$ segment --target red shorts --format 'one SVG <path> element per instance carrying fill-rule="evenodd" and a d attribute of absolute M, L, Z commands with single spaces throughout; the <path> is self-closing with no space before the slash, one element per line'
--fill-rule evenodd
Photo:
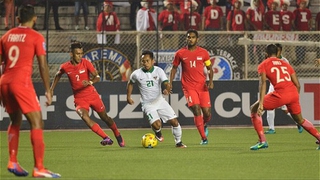
<path fill-rule="evenodd" d="M 98 93 L 92 93 L 89 97 L 85 97 L 75 98 L 74 101 L 76 109 L 77 110 L 81 108 L 83 108 L 87 110 L 88 112 L 90 107 L 95 111 L 97 112 L 101 112 L 105 110 L 105 107 Z"/>
<path fill-rule="evenodd" d="M 301 113 L 301 108 L 299 100 L 299 96 L 298 92 L 280 93 L 274 91 L 274 92 L 267 94 L 264 99 L 263 106 L 265 110 L 272 110 L 284 105 L 286 105 L 288 109 L 288 112 L 295 115 Z"/>
<path fill-rule="evenodd" d="M 190 89 L 185 89 L 183 88 L 184 95 L 186 99 L 189 108 L 190 107 L 194 105 L 199 104 L 201 108 L 202 107 L 211 107 L 211 104 L 209 92 L 208 90 Z"/>
<path fill-rule="evenodd" d="M 20 84 L 1 84 L 1 94 L 3 103 L 7 113 L 11 114 L 12 113 L 18 111 L 16 110 L 21 110 L 22 113 L 25 114 L 30 112 L 41 111 L 40 103 L 39 102 L 37 95 L 34 89 L 33 84 L 28 85 L 28 87 L 24 86 Z"/>

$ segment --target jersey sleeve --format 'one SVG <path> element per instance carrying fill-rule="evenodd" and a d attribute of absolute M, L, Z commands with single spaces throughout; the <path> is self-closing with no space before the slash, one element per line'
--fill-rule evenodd
<path fill-rule="evenodd" d="M 60 65 L 60 67 L 58 71 L 59 74 L 64 74 L 65 72 L 65 64 L 61 64 L 63 65 Z"/>
<path fill-rule="evenodd" d="M 136 81 L 137 74 L 136 76 L 137 72 L 137 70 L 135 70 L 130 76 L 130 81 L 131 83 L 135 83 Z"/>
<path fill-rule="evenodd" d="M 35 54 L 38 56 L 47 54 L 46 53 L 46 44 L 43 36 L 39 34 L 38 37 L 37 39 L 36 37 L 35 46 Z"/>
<path fill-rule="evenodd" d="M 92 63 L 88 60 L 86 59 L 82 59 L 85 60 L 86 64 L 86 66 L 89 72 L 92 73 L 95 71 L 96 71 L 96 70 Z"/>
<path fill-rule="evenodd" d="M 179 67 L 180 61 L 179 51 L 175 53 L 173 63 L 172 64 L 177 67 L 178 65 Z"/>

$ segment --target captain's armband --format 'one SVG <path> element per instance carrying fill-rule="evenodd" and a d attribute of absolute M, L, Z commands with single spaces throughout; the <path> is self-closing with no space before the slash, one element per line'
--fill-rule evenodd
<path fill-rule="evenodd" d="M 211 59 L 207 60 L 204 62 L 206 66 L 210 66 L 211 64 L 211 60 L 209 60 Z"/>

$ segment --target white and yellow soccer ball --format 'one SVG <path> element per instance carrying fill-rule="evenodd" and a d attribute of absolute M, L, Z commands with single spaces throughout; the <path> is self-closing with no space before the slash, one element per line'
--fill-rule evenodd
<path fill-rule="evenodd" d="M 148 133 L 144 135 L 143 134 L 141 142 L 143 147 L 146 148 L 153 148 L 157 146 L 158 142 L 158 141 L 155 136 L 155 135 L 151 133 Z"/>

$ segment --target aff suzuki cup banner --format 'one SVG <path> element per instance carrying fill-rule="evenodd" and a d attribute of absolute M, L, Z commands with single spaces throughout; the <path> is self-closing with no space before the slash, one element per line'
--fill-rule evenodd
<path fill-rule="evenodd" d="M 259 81 L 220 81 L 214 81 L 215 85 L 214 89 L 210 90 L 210 94 L 212 105 L 212 118 L 209 124 L 211 126 L 221 125 L 224 126 L 242 126 L 246 125 L 251 126 L 250 113 L 250 105 L 257 101 L 258 97 L 258 91 Z M 135 104 L 131 105 L 127 104 L 126 99 L 126 82 L 99 82 L 94 85 L 101 96 L 102 100 L 105 103 L 107 114 L 115 120 L 119 128 L 133 128 L 150 127 L 147 120 L 144 116 L 139 102 L 140 96 L 136 86 L 132 94 Z M 75 111 L 74 100 L 69 82 L 60 82 L 55 89 L 52 105 L 45 107 L 46 98 L 44 94 L 43 83 L 38 83 L 34 84 L 38 95 L 42 110 L 42 114 L 45 124 L 45 129 L 83 129 L 88 128 Z M 309 120 L 314 124 L 320 125 L 320 83 L 318 79 L 310 80 L 300 79 L 301 88 L 300 93 L 300 101 L 302 109 L 302 113 L 303 117 Z M 186 100 L 181 89 L 181 82 L 175 81 L 173 84 L 173 93 L 168 96 L 164 96 L 178 116 L 179 121 L 182 126 L 190 125 L 194 126 L 193 118 L 193 114 L 187 106 Z M 275 125 L 295 125 L 294 121 L 287 116 L 278 108 L 275 115 Z M 10 122 L 9 117 L 2 106 L 0 108 L 0 130 L 6 130 Z M 100 120 L 98 115 L 90 110 L 91 117 L 103 127 L 106 125 Z M 29 129 L 29 125 L 25 117 L 22 125 L 22 129 Z M 264 113 L 263 117 L 264 125 L 268 125 Z"/>

